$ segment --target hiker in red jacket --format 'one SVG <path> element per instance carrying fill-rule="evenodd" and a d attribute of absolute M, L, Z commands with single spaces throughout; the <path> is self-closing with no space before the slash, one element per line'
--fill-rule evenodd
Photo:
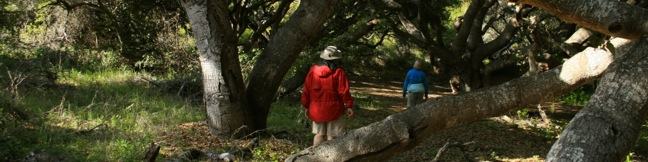
<path fill-rule="evenodd" d="M 344 121 L 341 116 L 346 113 L 349 118 L 353 116 L 353 112 L 352 108 L 353 102 L 349 89 L 349 82 L 343 69 L 339 66 L 340 52 L 335 46 L 327 46 L 322 52 L 319 57 L 323 59 L 322 63 L 312 65 L 305 79 L 303 91 L 301 97 L 301 103 L 306 109 L 306 113 L 309 119 L 313 121 L 313 126 L 312 131 L 315 135 L 313 145 L 317 145 L 326 140 L 330 140 L 341 134 L 344 128 Z"/>

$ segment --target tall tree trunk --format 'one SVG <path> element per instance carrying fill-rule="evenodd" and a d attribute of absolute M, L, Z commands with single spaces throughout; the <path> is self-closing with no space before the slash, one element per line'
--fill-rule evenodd
<path fill-rule="evenodd" d="M 205 104 L 208 122 L 211 131 L 215 134 L 221 136 L 230 136 L 236 134 L 239 129 L 243 128 L 251 122 L 244 108 L 246 103 L 245 99 L 243 82 L 239 63 L 235 47 L 236 40 L 233 30 L 227 17 L 227 6 L 225 1 L 200 0 L 183 0 L 182 4 L 192 25 L 192 31 L 196 40 L 197 51 L 199 55 L 202 72 L 204 93 L 203 99 Z"/>
<path fill-rule="evenodd" d="M 648 42 L 644 37 L 632 47 L 628 53 L 624 54 L 611 65 L 609 71 L 601 80 L 596 91 L 584 109 L 579 112 L 572 120 L 560 136 L 559 140 L 555 142 L 547 156 L 547 161 L 622 161 L 638 139 L 639 133 L 648 113 Z"/>
<path fill-rule="evenodd" d="M 323 25 L 333 13 L 333 9 L 339 0 L 302 0 L 299 7 L 293 14 L 285 25 L 279 29 L 272 37 L 269 44 L 261 54 L 252 71 L 249 78 L 249 83 L 247 87 L 247 97 L 249 100 L 249 110 L 254 120 L 252 127 L 254 129 L 264 129 L 266 125 L 268 113 L 272 102 L 274 101 L 277 90 L 284 76 L 296 59 L 298 55 L 307 44 L 314 39 L 312 38 L 323 29 Z"/>
<path fill-rule="evenodd" d="M 456 96 L 449 96 L 423 103 L 406 111 L 388 116 L 387 118 L 364 127 L 353 130 L 338 138 L 304 150 L 290 157 L 285 161 L 335 161 L 358 160 L 381 160 L 394 154 L 411 148 L 433 133 L 448 128 L 476 121 L 483 118 L 497 116 L 517 108 L 532 104 L 536 104 L 549 98 L 561 95 L 595 79 L 605 71 L 612 60 L 612 54 L 603 50 L 590 48 L 585 51 L 576 55 L 567 61 L 561 66 L 547 72 L 532 76 L 519 78 L 497 86 Z"/>

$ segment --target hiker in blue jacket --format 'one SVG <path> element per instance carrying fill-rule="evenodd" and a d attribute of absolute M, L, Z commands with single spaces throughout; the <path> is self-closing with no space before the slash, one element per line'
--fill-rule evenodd
<path fill-rule="evenodd" d="M 423 102 L 423 100 L 428 98 L 428 83 L 426 79 L 426 74 L 422 69 L 421 71 L 422 66 L 422 62 L 418 60 L 414 62 L 413 68 L 409 69 L 406 75 L 403 86 L 403 97 L 407 99 L 407 108 L 409 108 Z"/>

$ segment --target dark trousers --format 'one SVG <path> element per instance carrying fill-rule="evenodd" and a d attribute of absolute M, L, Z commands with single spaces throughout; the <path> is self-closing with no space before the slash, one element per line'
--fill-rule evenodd
<path fill-rule="evenodd" d="M 407 96 L 407 108 L 411 108 L 412 107 L 423 102 L 424 98 L 423 98 L 424 93 L 422 92 L 408 92 L 406 98 Z"/>

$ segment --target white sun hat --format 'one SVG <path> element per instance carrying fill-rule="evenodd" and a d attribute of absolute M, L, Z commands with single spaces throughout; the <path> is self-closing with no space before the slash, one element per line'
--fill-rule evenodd
<path fill-rule="evenodd" d="M 320 57 L 321 58 L 325 60 L 333 60 L 341 58 L 340 53 L 343 51 L 338 50 L 337 47 L 333 46 L 328 46 L 321 52 Z"/>

